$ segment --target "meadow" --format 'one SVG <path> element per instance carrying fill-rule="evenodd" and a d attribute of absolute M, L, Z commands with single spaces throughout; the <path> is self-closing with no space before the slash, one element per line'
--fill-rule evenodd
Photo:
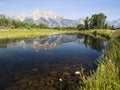
<path fill-rule="evenodd" d="M 69 34 L 70 33 L 75 33 L 79 31 L 69 30 L 58 30 L 50 29 L 52 30 L 46 29 L 34 29 L 30 30 L 26 29 L 10 29 L 8 30 L 0 30 L 0 39 L 3 39 L 7 38 L 11 39 L 15 38 L 13 39 L 20 39 L 25 38 L 23 39 L 31 38 L 40 37 L 48 35 L 61 34 L 65 34 L 65 33 Z"/>

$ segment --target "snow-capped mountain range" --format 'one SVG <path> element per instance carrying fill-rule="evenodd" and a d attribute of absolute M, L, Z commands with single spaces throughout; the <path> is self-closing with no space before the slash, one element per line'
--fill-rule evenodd
<path fill-rule="evenodd" d="M 80 18 L 81 19 L 75 19 L 75 20 L 63 18 L 63 17 L 51 11 L 46 12 L 42 12 L 38 9 L 37 9 L 30 14 L 22 13 L 22 14 L 18 16 L 12 13 L 11 13 L 6 16 L 10 19 L 13 19 L 18 21 L 27 22 L 34 23 L 38 24 L 43 23 L 49 26 L 50 27 L 69 27 L 70 26 L 71 27 L 76 26 L 81 23 L 84 23 L 84 19 Z"/>
<path fill-rule="evenodd" d="M 67 19 L 51 11 L 43 12 L 42 12 L 38 9 L 34 10 L 31 14 L 22 13 L 21 15 L 18 15 L 18 16 L 12 13 L 11 13 L 7 16 L 9 19 L 13 19 L 17 21 L 27 22 L 31 23 L 35 23 L 38 24 L 43 23 L 49 26 L 50 27 L 75 27 L 79 24 L 84 24 L 84 18 L 74 19 Z M 112 26 L 112 25 L 116 27 L 120 27 L 120 19 L 113 21 L 107 21 L 108 25 Z"/>
<path fill-rule="evenodd" d="M 109 26 L 114 26 L 116 28 L 120 28 L 120 18 L 112 21 L 109 21 L 107 22 Z"/>

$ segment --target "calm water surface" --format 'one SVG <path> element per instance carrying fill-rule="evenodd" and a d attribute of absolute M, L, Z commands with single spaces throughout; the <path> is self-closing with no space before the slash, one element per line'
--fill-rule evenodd
<path fill-rule="evenodd" d="M 77 34 L 79 35 L 55 35 L 47 36 L 43 38 L 39 38 L 23 40 L 4 40 L 0 41 L 0 90 L 71 90 L 80 82 L 79 77 L 80 79 L 79 75 L 76 75 L 75 72 L 78 71 L 80 72 L 82 67 L 86 73 L 90 70 L 96 69 L 97 67 L 97 63 L 96 65 L 97 60 L 102 54 L 103 53 L 106 46 L 106 42 L 105 41 L 101 39 L 97 39 L 87 35 L 81 35 Z"/>

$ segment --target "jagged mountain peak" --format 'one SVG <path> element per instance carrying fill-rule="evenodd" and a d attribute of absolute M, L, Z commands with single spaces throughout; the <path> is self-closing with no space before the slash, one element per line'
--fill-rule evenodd
<path fill-rule="evenodd" d="M 46 11 L 48 12 L 44 12 L 43 17 L 45 17 L 47 19 L 54 19 L 61 18 L 63 17 L 51 11 Z"/>
<path fill-rule="evenodd" d="M 24 12 L 23 13 L 22 12 L 20 16 L 18 16 L 18 17 L 20 21 L 24 21 L 26 17 L 27 19 L 28 15 Z"/>
<path fill-rule="evenodd" d="M 37 9 L 33 11 L 30 15 L 31 18 L 33 18 L 33 20 L 37 20 L 42 17 L 42 14 L 39 9 Z"/>
<path fill-rule="evenodd" d="M 54 19 L 61 18 L 61 16 L 51 11 L 43 12 L 42 12 L 38 9 L 34 10 L 31 14 L 30 17 L 34 19 L 32 20 L 37 20 L 41 18 L 50 19 Z"/>
<path fill-rule="evenodd" d="M 16 15 L 12 12 L 10 13 L 6 16 L 10 19 L 18 20 L 16 19 L 18 19 Z"/>
<path fill-rule="evenodd" d="M 15 15 L 15 14 L 11 12 L 11 13 L 8 14 L 9 17 L 14 17 Z"/>

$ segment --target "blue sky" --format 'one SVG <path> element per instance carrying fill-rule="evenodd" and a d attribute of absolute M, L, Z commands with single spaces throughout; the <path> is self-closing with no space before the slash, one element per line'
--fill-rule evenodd
<path fill-rule="evenodd" d="M 106 16 L 107 14 L 108 20 L 112 20 L 120 18 L 120 0 L 0 0 L 0 13 L 5 14 L 11 13 L 12 12 L 18 14 L 22 13 L 23 12 L 31 13 L 32 12 L 36 9 L 40 9 L 42 11 L 52 11 L 66 18 L 72 18 L 70 19 L 81 18 L 86 18 L 84 17 L 89 16 L 95 13 L 98 13 L 103 12 Z"/>

